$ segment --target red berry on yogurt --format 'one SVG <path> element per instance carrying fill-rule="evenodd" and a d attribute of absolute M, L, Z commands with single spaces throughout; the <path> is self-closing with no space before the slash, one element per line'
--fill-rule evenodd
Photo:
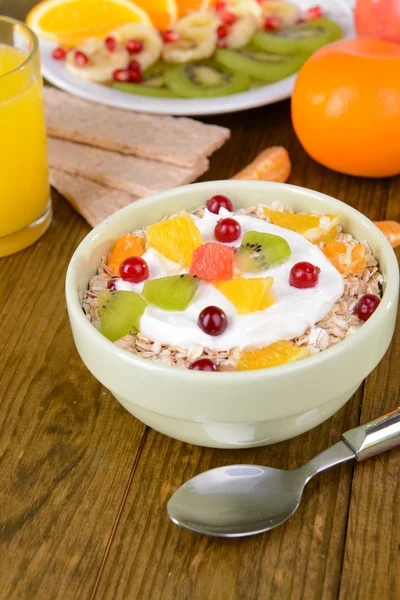
<path fill-rule="evenodd" d="M 361 298 L 356 307 L 356 313 L 359 319 L 366 321 L 370 318 L 370 316 L 374 313 L 380 302 L 380 298 L 373 294 L 366 294 Z"/>
<path fill-rule="evenodd" d="M 319 278 L 320 268 L 307 262 L 299 262 L 293 266 L 290 272 L 290 277 L 289 281 L 291 286 L 301 289 L 312 288 L 316 286 Z"/>
<path fill-rule="evenodd" d="M 221 208 L 224 208 L 232 213 L 233 207 L 232 203 L 226 196 L 220 195 L 214 195 L 211 199 L 207 200 L 206 205 L 207 208 L 211 213 L 218 214 Z"/>
<path fill-rule="evenodd" d="M 126 47 L 127 51 L 131 54 L 136 54 L 142 52 L 143 48 L 143 41 L 138 39 L 129 39 L 126 43 Z"/>
<path fill-rule="evenodd" d="M 139 283 L 149 278 L 149 269 L 147 264 L 145 260 L 140 257 L 133 256 L 124 260 L 119 267 L 120 276 L 124 281 L 128 281 L 132 283 Z"/>
<path fill-rule="evenodd" d="M 114 37 L 110 36 L 106 38 L 104 43 L 105 43 L 106 48 L 111 52 L 115 52 L 115 51 L 117 47 L 117 41 Z"/>
<path fill-rule="evenodd" d="M 226 330 L 228 323 L 227 317 L 225 313 L 221 308 L 214 306 L 208 306 L 202 310 L 198 318 L 198 326 L 207 334 L 213 336 L 217 336 L 222 334 Z"/>
<path fill-rule="evenodd" d="M 216 225 L 214 231 L 215 238 L 220 242 L 224 243 L 228 243 L 232 242 L 236 240 L 240 237 L 241 233 L 241 227 L 239 223 L 235 219 L 231 218 L 220 219 Z"/>
<path fill-rule="evenodd" d="M 217 371 L 217 368 L 215 363 L 211 360 L 207 358 L 203 358 L 195 361 L 189 367 L 189 369 L 193 370 L 202 371 Z"/>
<path fill-rule="evenodd" d="M 88 65 L 89 61 L 89 59 L 87 55 L 83 52 L 78 50 L 79 51 L 75 51 L 74 58 L 75 62 L 77 66 L 84 67 Z"/>
<path fill-rule="evenodd" d="M 60 61 L 65 59 L 67 53 L 65 49 L 60 47 L 56 48 L 55 48 L 52 53 L 52 57 L 55 61 L 56 60 Z"/>

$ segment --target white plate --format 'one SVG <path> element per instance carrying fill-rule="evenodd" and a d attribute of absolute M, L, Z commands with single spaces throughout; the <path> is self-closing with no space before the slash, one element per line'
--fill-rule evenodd
<path fill-rule="evenodd" d="M 56 45 L 45 40 L 40 40 L 42 69 L 43 76 L 52 84 L 70 93 L 92 101 L 123 109 L 159 114 L 182 115 L 190 116 L 229 113 L 270 104 L 291 97 L 295 79 L 295 75 L 264 87 L 233 95 L 209 99 L 180 99 L 158 98 L 131 95 L 108 87 L 78 79 L 67 72 L 63 63 L 52 59 L 51 53 Z M 302 9 L 306 9 L 317 3 L 323 10 L 325 15 L 337 22 L 341 27 L 345 37 L 352 37 L 354 33 L 352 9 L 348 0 L 297 0 L 296 4 Z"/>

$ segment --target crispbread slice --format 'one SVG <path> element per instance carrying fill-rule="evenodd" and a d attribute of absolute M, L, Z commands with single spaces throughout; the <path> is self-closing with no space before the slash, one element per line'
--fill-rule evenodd
<path fill-rule="evenodd" d="M 127 156 L 122 154 L 54 138 L 48 138 L 48 144 L 49 166 L 64 171 L 73 175 L 79 175 L 106 186 L 124 191 L 137 196 L 147 196 L 168 189 L 190 183 L 207 170 L 209 165 L 208 158 L 202 157 L 195 168 L 187 168 L 133 156 Z"/>
<path fill-rule="evenodd" d="M 106 187 L 79 176 L 74 176 L 59 170 L 51 168 L 49 173 L 50 183 L 54 188 L 70 202 L 74 209 L 81 214 L 92 227 L 94 227 L 118 210 L 128 205 L 138 199 L 138 197 L 124 192 Z"/>
<path fill-rule="evenodd" d="M 195 167 L 201 157 L 209 156 L 224 144 L 230 135 L 229 129 L 201 123 L 192 119 L 132 112 L 108 107 L 100 104 L 94 104 L 47 86 L 44 90 L 47 130 L 49 136 L 116 151 L 187 167 Z"/>

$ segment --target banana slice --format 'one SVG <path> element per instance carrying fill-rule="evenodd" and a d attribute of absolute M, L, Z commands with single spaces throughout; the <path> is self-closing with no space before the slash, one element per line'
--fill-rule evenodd
<path fill-rule="evenodd" d="M 262 8 L 260 4 L 257 0 L 229 0 L 228 6 L 228 10 L 234 14 L 239 17 L 249 16 L 253 16 L 256 21 L 259 22 L 262 16 Z"/>
<path fill-rule="evenodd" d="M 239 18 L 233 25 L 230 26 L 229 34 L 224 39 L 227 48 L 233 49 L 237 49 L 247 45 L 257 28 L 257 21 L 253 15 L 249 14 Z"/>
<path fill-rule="evenodd" d="M 166 43 L 163 48 L 162 57 L 166 63 L 184 63 L 196 60 L 200 60 L 208 58 L 212 56 L 216 48 L 217 42 L 217 29 L 219 25 L 219 21 L 216 15 L 210 12 L 200 11 L 183 18 L 175 24 L 174 29 L 181 37 L 177 42 Z"/>
<path fill-rule="evenodd" d="M 118 43 L 125 47 L 126 42 L 131 39 L 139 40 L 143 42 L 143 50 L 132 57 L 141 65 L 142 70 L 145 70 L 158 61 L 162 53 L 163 43 L 161 36 L 157 30 L 151 26 L 140 24 L 126 24 L 113 31 L 110 35 L 114 37 Z"/>
<path fill-rule="evenodd" d="M 285 28 L 294 25 L 298 21 L 301 16 L 301 12 L 298 7 L 291 3 L 281 0 L 269 0 L 261 3 L 262 21 L 269 17 L 278 17 L 281 21 L 281 28 Z"/>
<path fill-rule="evenodd" d="M 123 46 L 117 46 L 114 52 L 110 52 L 106 47 L 103 40 L 93 39 L 88 39 L 84 44 L 71 50 L 67 55 L 65 63 L 67 70 L 73 75 L 82 79 L 95 82 L 105 82 L 112 79 L 113 73 L 116 69 L 126 68 L 129 62 L 129 54 Z M 88 60 L 87 64 L 80 66 L 76 61 L 76 52 L 81 52 L 86 56 Z"/>

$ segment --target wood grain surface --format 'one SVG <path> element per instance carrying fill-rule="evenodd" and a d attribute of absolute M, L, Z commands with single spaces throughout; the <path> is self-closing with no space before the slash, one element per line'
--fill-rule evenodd
<path fill-rule="evenodd" d="M 71 254 L 90 228 L 55 192 L 53 224 L 47 234 L 32 248 L 0 261 L 0 598 L 6 600 L 123 600 L 127 599 L 264 600 L 390 600 L 400 598 L 400 451 L 392 451 L 359 464 L 348 463 L 321 474 L 307 486 L 300 510 L 283 526 L 265 535 L 243 540 L 221 540 L 199 536 L 177 528 L 167 520 L 166 504 L 172 492 L 184 481 L 205 469 L 235 462 L 254 462 L 280 468 L 295 468 L 340 439 L 340 433 L 399 405 L 400 328 L 386 356 L 347 405 L 323 425 L 293 440 L 263 448 L 240 451 L 204 449 L 172 440 L 149 429 L 129 415 L 87 371 L 74 348 L 64 302 L 64 276 Z M 308 157 L 298 143 L 291 128 L 289 101 L 274 106 L 204 120 L 232 128 L 232 138 L 211 160 L 211 168 L 202 180 L 229 178 L 266 146 L 280 144 L 288 148 L 294 165 L 290 181 L 340 198 L 373 219 L 400 219 L 400 177 L 382 180 L 352 178 L 325 169 Z M 0 0 L 0 13 L 23 18 L 34 0 Z"/>

